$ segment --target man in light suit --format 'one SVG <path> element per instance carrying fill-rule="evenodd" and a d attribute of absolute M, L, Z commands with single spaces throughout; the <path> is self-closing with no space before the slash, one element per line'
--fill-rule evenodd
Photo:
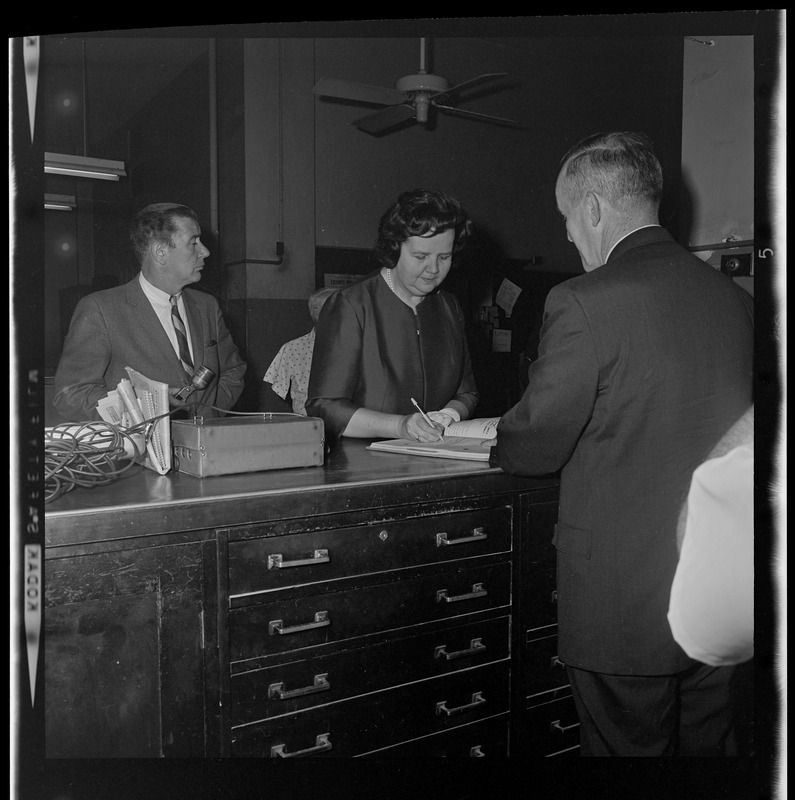
<path fill-rule="evenodd" d="M 546 302 L 538 358 L 529 368 L 528 385 L 520 401 L 501 418 L 491 461 L 507 472 L 528 476 L 561 472 L 559 514 L 556 530 L 559 657 L 566 665 L 580 721 L 581 755 L 732 755 L 731 667 L 710 667 L 690 659 L 674 641 L 666 616 L 677 556 L 677 516 L 695 468 L 752 401 L 753 310 L 751 297 L 728 278 L 679 246 L 657 221 L 663 174 L 650 142 L 643 134 L 615 133 L 591 136 L 566 154 L 556 183 L 556 198 L 570 241 L 577 247 L 586 272 L 551 289 Z"/>
<path fill-rule="evenodd" d="M 140 210 L 131 221 L 131 240 L 142 269 L 130 283 L 84 296 L 75 308 L 55 377 L 54 407 L 65 419 L 77 422 L 100 419 L 96 403 L 128 376 L 127 366 L 154 380 L 168 383 L 172 407 L 185 405 L 173 397 L 182 388 L 191 383 L 192 372 L 204 365 L 215 374 L 208 387 L 194 391 L 186 401 L 202 416 L 215 417 L 234 406 L 243 388 L 245 365 L 225 324 L 218 301 L 208 293 L 184 288 L 199 281 L 208 251 L 200 240 L 201 232 L 195 211 L 175 203 L 157 203 Z M 180 352 L 180 335 L 184 337 Z"/>

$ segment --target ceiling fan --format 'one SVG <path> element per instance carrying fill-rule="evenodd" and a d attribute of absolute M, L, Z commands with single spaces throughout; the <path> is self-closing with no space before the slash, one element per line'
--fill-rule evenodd
<path fill-rule="evenodd" d="M 491 73 L 478 76 L 451 87 L 446 79 L 426 70 L 426 38 L 420 38 L 420 65 L 417 73 L 400 77 L 392 88 L 371 85 L 347 80 L 322 77 L 314 86 L 313 93 L 318 95 L 387 107 L 357 120 L 352 123 L 367 134 L 378 135 L 412 118 L 418 123 L 427 123 L 431 107 L 439 111 L 501 124 L 520 127 L 516 121 L 458 108 L 446 103 L 456 100 L 461 91 L 486 81 L 504 76 L 508 73 Z"/>

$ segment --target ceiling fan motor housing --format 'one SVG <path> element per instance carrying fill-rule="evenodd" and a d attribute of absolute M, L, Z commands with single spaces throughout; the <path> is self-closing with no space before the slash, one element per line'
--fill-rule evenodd
<path fill-rule="evenodd" d="M 395 84 L 395 88 L 400 91 L 409 92 L 442 92 L 449 88 L 449 83 L 445 78 L 432 74 L 414 74 L 404 76 L 398 79 Z"/>

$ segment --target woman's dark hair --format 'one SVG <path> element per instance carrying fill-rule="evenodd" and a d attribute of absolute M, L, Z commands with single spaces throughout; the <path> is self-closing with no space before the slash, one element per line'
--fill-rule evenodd
<path fill-rule="evenodd" d="M 423 189 L 415 189 L 401 194 L 393 204 L 381 217 L 375 251 L 382 263 L 389 268 L 393 268 L 399 259 L 401 244 L 412 236 L 434 235 L 452 229 L 454 233 L 453 254 L 461 250 L 472 232 L 472 224 L 467 213 L 457 200 L 441 192 Z"/>
<path fill-rule="evenodd" d="M 173 236 L 177 231 L 175 218 L 189 218 L 198 224 L 198 217 L 192 209 L 184 205 L 172 203 L 156 203 L 145 207 L 136 213 L 132 220 L 130 228 L 130 240 L 138 261 L 142 263 L 150 242 L 155 240 L 173 246 Z"/>

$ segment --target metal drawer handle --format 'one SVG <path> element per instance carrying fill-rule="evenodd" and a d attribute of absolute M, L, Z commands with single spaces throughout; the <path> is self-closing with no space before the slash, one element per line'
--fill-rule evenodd
<path fill-rule="evenodd" d="M 562 734 L 568 731 L 579 727 L 579 723 L 575 723 L 567 726 L 562 726 L 560 720 L 556 720 L 550 723 L 550 730 L 553 732 L 558 732 Z"/>
<path fill-rule="evenodd" d="M 558 593 L 556 589 L 551 592 L 550 603 L 557 603 L 558 599 Z"/>
<path fill-rule="evenodd" d="M 268 557 L 268 569 L 276 568 L 281 569 L 291 567 L 304 566 L 329 562 L 330 560 L 327 549 L 315 549 L 312 557 L 287 561 L 284 560 L 282 554 L 270 554 Z"/>
<path fill-rule="evenodd" d="M 440 645 L 435 648 L 434 655 L 435 659 L 443 658 L 447 661 L 460 658 L 480 652 L 485 651 L 486 647 L 482 642 L 482 638 L 473 638 L 468 649 L 450 652 L 447 652 L 446 645 Z"/>
<path fill-rule="evenodd" d="M 436 543 L 437 547 L 442 546 L 454 545 L 484 540 L 489 537 L 488 536 L 483 527 L 475 527 L 473 531 L 472 535 L 455 539 L 448 539 L 448 534 L 445 532 L 436 533 Z"/>
<path fill-rule="evenodd" d="M 483 583 L 475 583 L 472 587 L 472 592 L 453 596 L 448 595 L 448 589 L 443 589 L 437 590 L 436 597 L 436 602 L 456 602 L 464 600 L 479 598 L 487 595 L 487 590 L 483 588 Z"/>
<path fill-rule="evenodd" d="M 271 749 L 271 758 L 276 757 L 287 758 L 311 755 L 321 752 L 327 751 L 332 749 L 332 745 L 330 741 L 330 733 L 317 735 L 315 746 L 290 753 L 286 753 L 284 744 L 273 746 Z"/>
<path fill-rule="evenodd" d="M 470 748 L 469 755 L 471 757 L 485 757 L 485 753 L 482 750 L 480 745 L 477 745 Z"/>
<path fill-rule="evenodd" d="M 436 707 L 436 714 L 449 716 L 467 711 L 475 708 L 485 703 L 486 701 L 481 692 L 476 692 L 472 694 L 472 698 L 470 703 L 458 707 L 448 708 L 445 701 L 437 702 Z"/>
<path fill-rule="evenodd" d="M 285 690 L 283 682 L 271 684 L 268 688 L 268 697 L 272 699 L 284 700 L 330 690 L 331 688 L 328 678 L 328 673 L 314 675 L 314 684 L 293 690 Z"/>
<path fill-rule="evenodd" d="M 563 667 L 565 668 L 565 665 L 556 654 L 550 660 L 550 668 Z"/>
<path fill-rule="evenodd" d="M 270 635 L 277 633 L 280 635 L 295 633 L 326 626 L 330 625 L 332 621 L 328 620 L 328 611 L 320 611 L 315 613 L 313 622 L 285 628 L 283 625 L 283 620 L 274 620 L 269 622 L 268 630 Z"/>

